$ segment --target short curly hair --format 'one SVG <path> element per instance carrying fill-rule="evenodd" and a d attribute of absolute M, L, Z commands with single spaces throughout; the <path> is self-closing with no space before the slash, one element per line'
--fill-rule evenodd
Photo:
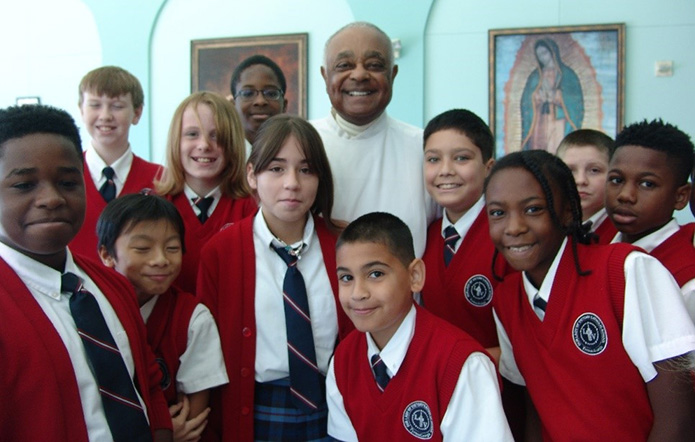
<path fill-rule="evenodd" d="M 72 143 L 79 154 L 80 159 L 83 159 L 82 153 L 81 140 L 78 129 L 69 113 L 61 109 L 45 105 L 24 105 L 20 106 L 13 106 L 0 110 L 0 147 L 8 140 L 38 133 L 44 133 L 60 135 Z M 0 155 L 3 154 L 0 148 Z"/>
<path fill-rule="evenodd" d="M 660 118 L 650 121 L 644 120 L 624 127 L 615 139 L 615 151 L 627 145 L 638 146 L 666 153 L 678 185 L 686 184 L 693 169 L 695 147 L 690 137 L 674 125 L 663 122 Z"/>

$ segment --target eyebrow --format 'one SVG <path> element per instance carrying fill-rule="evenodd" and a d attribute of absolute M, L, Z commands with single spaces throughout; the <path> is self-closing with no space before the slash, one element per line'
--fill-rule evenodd
<path fill-rule="evenodd" d="M 17 168 L 12 170 L 8 173 L 7 178 L 15 176 L 25 176 L 35 174 L 38 172 L 38 168 Z M 82 170 L 76 167 L 58 167 L 58 171 L 62 173 L 74 173 L 81 174 Z"/>

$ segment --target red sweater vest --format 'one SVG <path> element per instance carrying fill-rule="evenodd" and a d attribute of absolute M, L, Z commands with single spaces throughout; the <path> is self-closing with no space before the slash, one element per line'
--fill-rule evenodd
<path fill-rule="evenodd" d="M 440 425 L 458 380 L 463 365 L 470 354 L 475 351 L 485 352 L 481 345 L 464 332 L 417 306 L 417 310 L 414 335 L 398 373 L 392 378 L 383 393 L 378 389 L 367 356 L 367 345 L 365 333 L 354 331 L 338 346 L 333 360 L 337 386 L 343 398 L 346 411 L 359 439 L 367 441 L 406 440 L 442 440 Z"/>
<path fill-rule="evenodd" d="M 225 196 L 221 197 L 215 209 L 206 222 L 201 224 L 184 192 L 169 198 L 176 206 L 183 219 L 185 227 L 185 252 L 182 263 L 181 272 L 174 283 L 184 291 L 190 293 L 195 293 L 198 269 L 200 262 L 200 251 L 211 237 L 222 229 L 248 216 L 255 214 L 258 209 L 256 202 L 251 196 L 238 199 L 232 199 Z"/>
<path fill-rule="evenodd" d="M 490 238 L 487 216 L 484 210 L 477 217 L 448 266 L 445 266 L 443 256 L 444 240 L 441 234 L 441 219 L 432 223 L 428 229 L 427 246 L 423 257 L 427 273 L 422 294 L 423 304 L 429 311 L 453 324 L 468 333 L 486 348 L 498 346 L 498 340 L 492 313 L 492 302 L 494 290 L 498 283 L 492 274 L 492 265 L 494 246 Z M 495 272 L 499 277 L 514 271 L 506 263 L 501 254 L 497 259 Z"/>
<path fill-rule="evenodd" d="M 695 232 L 695 223 L 690 223 L 680 227 L 678 231 L 665 240 L 658 246 L 652 250 L 651 255 L 658 259 L 672 274 L 681 287 L 691 280 L 695 278 L 695 248 L 693 245 L 693 235 Z"/>
<path fill-rule="evenodd" d="M 99 216 L 107 204 L 99 192 L 91 178 L 90 172 L 85 161 L 84 166 L 84 176 L 86 196 L 86 207 L 84 223 L 78 233 L 69 244 L 70 249 L 73 253 L 82 255 L 101 263 L 97 250 L 98 239 L 96 231 L 96 227 Z M 153 181 L 160 172 L 163 166 L 148 162 L 134 155 L 132 164 L 123 188 L 118 195 L 123 195 L 140 192 L 143 188 L 154 188 Z"/>
<path fill-rule="evenodd" d="M 253 227 L 254 217 L 247 217 L 219 233 L 202 250 L 197 294 L 211 311 L 217 322 L 226 366 L 230 383 L 211 392 L 211 412 L 208 430 L 226 441 L 253 441 L 253 421 L 256 330 L 254 298 L 256 277 L 255 266 L 255 249 L 253 239 Z M 354 328 L 338 301 L 335 254 L 335 236 L 327 230 L 321 218 L 314 218 L 315 226 L 326 267 L 335 297 L 340 340 Z"/>
<path fill-rule="evenodd" d="M 495 310 L 507 333 L 514 351 L 514 357 L 542 422 L 544 439 L 558 441 L 603 439 L 608 440 L 646 440 L 651 429 L 653 418 L 645 382 L 622 346 L 622 326 L 624 299 L 624 264 L 626 256 L 636 248 L 626 244 L 578 246 L 579 261 L 583 270 L 591 270 L 589 275 L 579 276 L 576 270 L 570 242 L 567 244 L 554 281 L 544 321 L 539 320 L 529 303 L 523 285 L 521 274 L 510 275 L 498 287 L 495 299 Z"/>
<path fill-rule="evenodd" d="M 63 342 L 51 322 L 21 280 L 4 260 L 0 259 L 0 274 L 4 283 L 0 286 L 0 309 L 2 316 L 0 323 L 0 353 L 2 360 L 0 367 L 0 439 L 11 441 L 46 441 L 51 440 L 87 442 L 88 438 L 77 384 L 71 360 Z M 145 403 L 152 429 L 171 429 L 171 418 L 160 388 L 160 371 L 149 348 L 145 343 L 146 332 L 137 307 L 132 287 L 126 279 L 101 265 L 75 256 L 75 261 L 96 283 L 112 305 L 128 337 L 135 367 L 135 384 Z"/>
<path fill-rule="evenodd" d="M 200 302 L 192 295 L 172 287 L 159 297 L 146 324 L 148 342 L 156 357 L 163 374 L 161 384 L 167 402 L 171 405 L 177 402 L 176 377 L 180 364 L 180 356 L 186 351 L 188 340 L 188 331 L 191 317 L 195 308 Z"/>

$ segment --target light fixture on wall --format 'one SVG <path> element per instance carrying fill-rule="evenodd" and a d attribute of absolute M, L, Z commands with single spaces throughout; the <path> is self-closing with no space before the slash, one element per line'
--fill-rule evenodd
<path fill-rule="evenodd" d="M 396 59 L 400 58 L 400 54 L 402 47 L 402 45 L 401 40 L 396 38 L 391 40 L 393 51 L 394 59 Z"/>
<path fill-rule="evenodd" d="M 34 105 L 41 104 L 41 102 L 40 97 L 36 96 L 29 96 L 27 97 L 17 97 L 16 100 L 16 105 L 20 106 L 21 105 Z"/>

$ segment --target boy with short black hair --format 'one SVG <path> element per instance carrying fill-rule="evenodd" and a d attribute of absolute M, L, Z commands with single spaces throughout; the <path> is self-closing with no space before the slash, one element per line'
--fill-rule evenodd
<path fill-rule="evenodd" d="M 246 144 L 246 159 L 250 156 L 251 146 L 262 123 L 272 116 L 285 112 L 288 104 L 286 97 L 287 85 L 284 74 L 279 66 L 271 59 L 263 55 L 256 54 L 241 61 L 233 71 L 230 84 L 232 98 L 243 125 Z"/>
<path fill-rule="evenodd" d="M 0 291 L 0 311 L 4 312 L 0 326 L 0 346 L 3 360 L 0 378 L 3 394 L 0 403 L 0 434 L 8 440 L 64 440 L 77 441 L 100 440 L 171 440 L 171 420 L 159 385 L 161 375 L 151 351 L 145 342 L 145 332 L 129 283 L 118 275 L 89 260 L 71 254 L 66 246 L 82 226 L 85 207 L 83 161 L 79 133 L 71 117 L 65 111 L 46 106 L 21 106 L 0 110 L 0 269 L 3 281 Z"/>
<path fill-rule="evenodd" d="M 330 364 L 326 382 L 329 411 L 328 434 L 339 440 L 403 440 L 410 438 L 446 440 L 513 440 L 501 405 L 499 381 L 493 361 L 480 345 L 466 333 L 414 304 L 413 293 L 421 290 L 425 280 L 425 264 L 415 257 L 411 232 L 401 220 L 391 214 L 375 212 L 361 216 L 350 224 L 339 237 L 336 248 L 340 302 L 357 329 L 340 343 Z"/>
<path fill-rule="evenodd" d="M 422 291 L 423 304 L 430 311 L 467 332 L 493 354 L 497 355 L 498 341 L 492 314 L 492 302 L 494 287 L 496 283 L 491 266 L 494 247 L 489 237 L 487 216 L 484 210 L 483 183 L 494 161 L 494 138 L 488 126 L 475 113 L 462 109 L 452 109 L 436 116 L 427 125 L 424 132 L 424 177 L 427 191 L 438 204 L 443 207 L 443 216 L 431 224 L 428 230 L 427 244 L 423 259 L 429 273 Z M 505 274 L 504 260 L 499 260 L 498 275 Z"/>
<path fill-rule="evenodd" d="M 210 311 L 191 294 L 183 292 L 172 286 L 180 271 L 184 249 L 184 223 L 174 204 L 157 195 L 129 194 L 115 199 L 106 206 L 98 221 L 99 252 L 102 262 L 127 278 L 134 286 L 141 314 L 146 324 L 148 342 L 155 354 L 163 374 L 162 389 L 169 404 L 174 426 L 174 438 L 178 441 L 191 440 L 200 436 L 207 423 L 210 389 L 228 382 L 217 327 Z"/>
<path fill-rule="evenodd" d="M 683 209 L 689 201 L 691 189 L 688 179 L 694 164 L 694 147 L 690 137 L 675 126 L 658 119 L 651 121 L 645 120 L 625 127 L 616 138 L 616 148 L 610 163 L 606 191 L 606 210 L 619 232 L 614 241 L 631 243 L 640 247 L 661 261 L 678 282 L 691 318 L 695 319 L 695 249 L 692 244 L 695 222 L 680 227 L 673 217 L 673 211 Z"/>
<path fill-rule="evenodd" d="M 153 180 L 160 172 L 161 166 L 147 161 L 133 154 L 129 141 L 130 126 L 138 123 L 142 115 L 144 104 L 144 94 L 140 83 L 136 77 L 124 69 L 114 66 L 104 66 L 88 72 L 80 82 L 78 103 L 83 122 L 92 139 L 91 146 L 84 152 L 85 185 L 87 200 L 85 221 L 81 230 L 70 245 L 71 251 L 99 261 L 95 230 L 98 217 L 108 202 L 119 195 L 139 192 L 145 188 L 154 188 Z"/>
<path fill-rule="evenodd" d="M 605 196 L 606 178 L 609 164 L 614 148 L 614 141 L 607 135 L 602 132 L 591 129 L 579 129 L 568 134 L 561 142 L 556 153 L 568 166 L 572 172 L 581 200 L 583 222 L 588 226 L 595 235 L 598 244 L 608 244 L 615 237 L 617 230 L 608 218 L 605 208 Z"/>

